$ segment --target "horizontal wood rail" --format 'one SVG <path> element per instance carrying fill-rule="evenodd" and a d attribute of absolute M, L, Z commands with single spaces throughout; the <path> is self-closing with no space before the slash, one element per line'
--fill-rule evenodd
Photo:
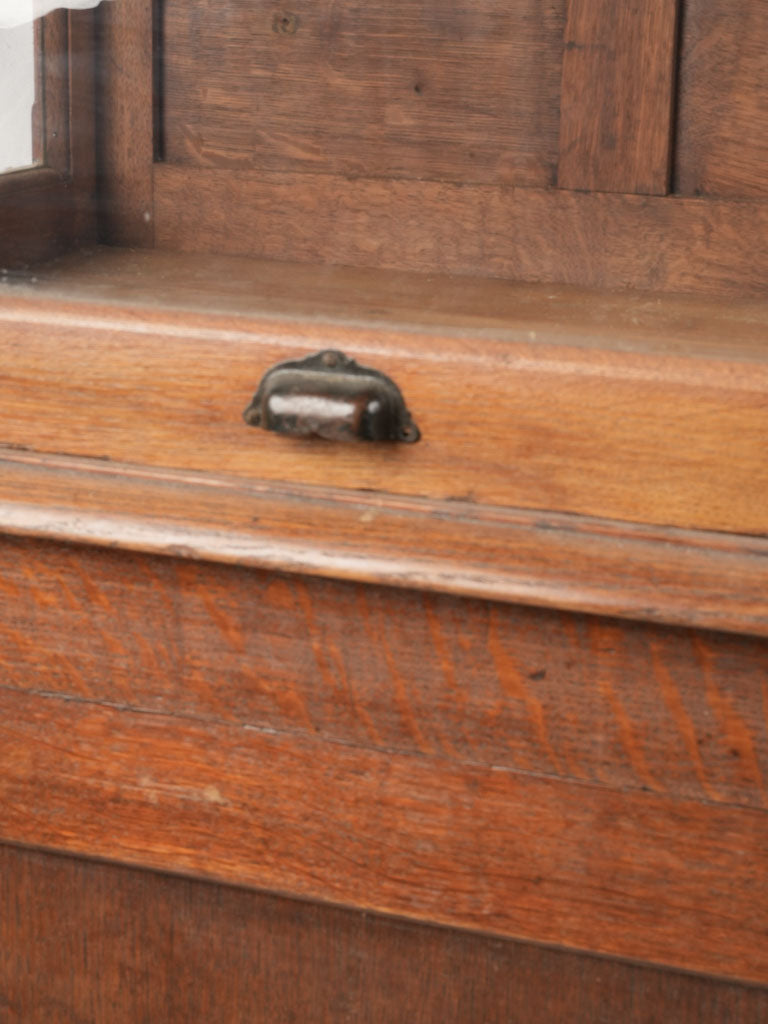
<path fill-rule="evenodd" d="M 544 778 L 483 765 L 326 742 L 308 737 L 91 703 L 82 700 L 22 693 L 0 687 L 0 727 L 4 764 L 0 785 L 1 840 L 104 858 L 412 918 L 765 983 L 768 978 L 763 886 L 768 845 L 768 816 L 764 810 L 708 805 L 655 793 L 615 791 L 602 786 Z"/>
<path fill-rule="evenodd" d="M 157 164 L 154 169 L 157 246 L 167 249 L 245 255 L 271 259 L 407 270 L 422 273 L 475 275 L 533 282 L 553 282 L 599 289 L 641 289 L 734 297 L 765 296 L 768 267 L 768 205 L 763 201 L 722 200 L 456 184 L 436 181 L 383 180 L 326 174 L 237 171 Z"/>
<path fill-rule="evenodd" d="M 250 483 L 234 478 L 0 449 L 0 532 L 305 574 L 434 591 L 627 618 L 768 636 L 768 540 L 708 532 L 657 528 L 543 512 L 479 507 L 466 502 L 440 502 L 353 493 L 329 488 Z"/>

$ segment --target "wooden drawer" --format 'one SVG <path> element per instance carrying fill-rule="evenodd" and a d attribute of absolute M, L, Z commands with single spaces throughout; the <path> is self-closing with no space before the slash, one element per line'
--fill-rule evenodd
<path fill-rule="evenodd" d="M 234 259 L 101 249 L 37 271 L 34 285 L 6 286 L 0 311 L 2 443 L 42 451 L 233 476 L 240 479 L 329 486 L 388 495 L 568 513 L 667 526 L 759 534 L 768 532 L 768 460 L 768 375 L 761 348 L 768 324 L 768 306 L 755 302 L 725 307 L 695 299 L 589 293 L 573 289 L 274 264 Z M 327 348 L 336 348 L 394 378 L 423 434 L 416 445 L 303 443 L 245 427 L 241 415 L 267 368 Z"/>

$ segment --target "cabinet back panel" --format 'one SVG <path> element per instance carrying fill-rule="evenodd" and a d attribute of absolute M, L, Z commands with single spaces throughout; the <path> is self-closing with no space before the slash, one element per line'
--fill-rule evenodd
<path fill-rule="evenodd" d="M 368 177 L 428 178 L 454 181 L 546 186 L 553 181 L 557 159 L 560 88 L 565 0 L 517 0 L 512 5 L 486 0 L 469 4 L 452 0 L 395 0 L 379 5 L 350 0 L 294 0 L 289 10 L 266 1 L 210 0 L 191 5 L 181 0 L 167 0 L 164 29 L 164 144 L 168 162 L 221 168 L 319 172 Z"/>

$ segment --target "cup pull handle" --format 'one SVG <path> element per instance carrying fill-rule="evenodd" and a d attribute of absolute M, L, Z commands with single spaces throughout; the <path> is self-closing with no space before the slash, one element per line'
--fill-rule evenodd
<path fill-rule="evenodd" d="M 246 423 L 290 437 L 317 437 L 335 441 L 417 442 L 421 435 L 405 405 L 402 394 L 396 384 L 383 373 L 360 365 L 340 351 L 325 350 L 300 360 L 280 363 L 265 374 L 253 399 L 243 414 Z"/>

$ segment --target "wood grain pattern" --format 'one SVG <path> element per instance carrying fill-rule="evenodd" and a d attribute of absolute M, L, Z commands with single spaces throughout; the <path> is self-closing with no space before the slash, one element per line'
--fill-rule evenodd
<path fill-rule="evenodd" d="M 765 932 L 768 815 L 763 811 L 545 778 L 431 756 L 368 749 L 283 733 L 24 693 L 0 688 L 4 768 L 0 783 L 0 836 L 3 840 L 124 861 L 397 915 L 764 983 L 768 977 L 768 947 Z"/>
<path fill-rule="evenodd" d="M 612 0 L 569 0 L 563 60 L 558 184 L 560 188 L 625 193 L 667 194 L 669 182 L 677 7 L 677 0 L 654 0 L 642 3 L 616 3 Z"/>
<path fill-rule="evenodd" d="M 736 4 L 723 0 L 686 0 L 683 27 L 680 70 L 679 133 L 677 152 L 677 190 L 685 194 L 767 197 L 768 193 L 768 108 L 765 101 L 768 88 L 768 7 L 763 0 Z"/>
<path fill-rule="evenodd" d="M 154 151 L 153 126 L 153 24 L 151 0 L 122 0 L 119 4 L 104 4 L 99 11 L 99 29 L 97 40 L 100 55 L 97 103 L 97 136 L 99 147 L 100 192 L 99 197 L 101 239 L 115 245 L 152 246 L 154 237 L 154 216 L 152 170 Z"/>
<path fill-rule="evenodd" d="M 13 535 L 44 538 L 310 575 L 511 602 L 768 637 L 768 541 L 755 538 L 645 527 L 550 513 L 480 508 L 466 502 L 430 502 L 343 492 L 326 488 L 245 483 L 234 478 L 149 469 L 110 462 L 46 456 L 4 449 L 0 461 L 0 530 Z"/>
<path fill-rule="evenodd" d="M 768 1011 L 768 994 L 764 990 L 438 928 L 143 871 L 0 846 L 0 965 L 0 1008 L 13 1021 L 42 1024 L 66 1020 L 134 1024 L 141 1020 L 180 1024 L 202 1018 L 210 1024 L 334 1024 L 353 1020 L 359 1024 L 432 1024 L 436 1021 L 460 1021 L 464 1024 L 550 1024 L 554 1021 L 589 1024 L 605 1019 L 606 1008 L 624 1024 L 645 1024 L 661 1018 L 681 1024 L 762 1024 Z"/>
<path fill-rule="evenodd" d="M 246 169 L 327 172 L 347 175 L 546 185 L 552 182 L 556 163 L 564 0 L 523 0 L 505 5 L 489 0 L 449 6 L 416 0 L 391 0 L 386 4 L 296 0 L 286 9 L 270 1 L 207 0 L 192 7 L 181 0 L 173 0 L 164 6 L 165 118 L 166 159 L 172 163 Z"/>
<path fill-rule="evenodd" d="M 758 808 L 768 807 L 768 740 L 765 711 L 768 698 L 768 649 L 764 640 L 661 628 L 414 592 L 375 588 L 168 559 L 7 539 L 0 550 L 0 585 L 5 611 L 2 623 L 3 686 L 222 724 L 304 735 L 312 739 L 524 771 L 628 790 L 645 790 L 671 797 Z"/>
<path fill-rule="evenodd" d="M 432 182 L 350 179 L 339 176 L 269 172 L 252 173 L 159 165 L 155 166 L 156 244 L 165 249 L 247 255 L 280 260 L 373 267 L 429 273 L 493 276 L 518 281 L 542 281 L 610 289 L 643 289 L 736 297 L 765 296 L 768 261 L 768 206 L 754 203 L 567 192 L 563 190 L 508 189 Z"/>
<path fill-rule="evenodd" d="M 499 333 L 452 328 L 449 316 L 441 331 L 400 324 L 363 326 L 359 317 L 318 320 L 251 314 L 182 313 L 173 308 L 40 300 L 41 292 L 22 290 L 8 295 L 0 310 L 0 341 L 4 370 L 0 386 L 3 443 L 45 451 L 228 474 L 251 480 L 289 481 L 394 494 L 566 512 L 639 522 L 760 534 L 768 531 L 768 469 L 764 452 L 768 417 L 768 370 L 760 352 L 767 319 L 763 303 L 725 313 L 703 332 L 712 344 L 695 341 L 703 317 L 685 324 L 686 305 L 654 306 L 650 321 L 635 300 L 610 324 L 588 314 L 570 329 L 567 296 L 551 299 L 541 291 L 522 316 Z M 422 431 L 422 442 L 412 446 L 337 445 L 296 442 L 245 426 L 240 416 L 264 372 L 278 361 L 334 346 L 396 379 Z M 145 286 L 162 300 L 162 285 L 155 291 L 151 260 L 145 264 Z M 206 293 L 215 304 L 216 280 L 209 280 Z"/>
<path fill-rule="evenodd" d="M 99 246 L 65 256 L 51 264 L 36 266 L 34 287 L 17 287 L 3 295 L 4 301 L 11 296 L 119 305 L 159 311 L 198 312 L 316 322 L 318 331 L 339 323 L 386 327 L 511 341 L 535 334 L 542 344 L 570 343 L 593 349 L 619 348 L 636 353 L 761 361 L 765 355 L 768 303 L 763 299 L 724 302 L 715 297 L 649 294 L 642 292 L 591 290 L 578 287 L 463 276 L 414 274 L 410 272 L 292 263 L 237 256 Z"/>

